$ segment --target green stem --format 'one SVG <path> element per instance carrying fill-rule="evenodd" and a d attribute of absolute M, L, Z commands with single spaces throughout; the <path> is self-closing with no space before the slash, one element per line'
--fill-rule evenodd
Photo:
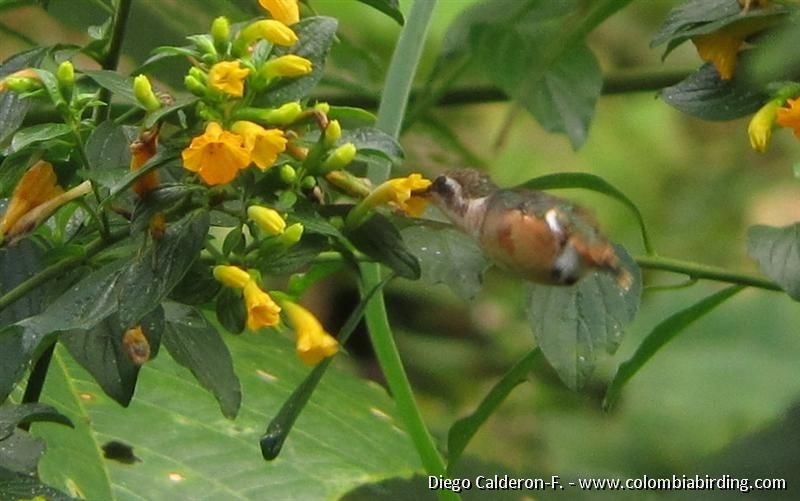
<path fill-rule="evenodd" d="M 706 279 L 749 286 L 769 290 L 779 291 L 783 290 L 779 285 L 766 278 L 740 272 L 731 271 L 723 268 L 658 256 L 639 256 L 635 258 L 641 268 L 666 271 L 684 274 L 693 279 Z"/>
<path fill-rule="evenodd" d="M 375 353 L 395 402 L 400 416 L 428 475 L 437 476 L 446 474 L 445 465 L 418 408 L 389 324 L 383 295 L 378 293 L 368 302 L 365 312 L 366 322 Z M 410 91 L 436 0 L 416 0 L 412 5 L 407 22 L 399 38 L 389 69 L 378 114 L 377 127 L 397 138 L 401 129 Z M 362 295 L 373 289 L 381 280 L 380 265 L 372 263 L 361 263 Z M 370 166 L 369 177 L 376 185 L 389 178 L 390 164 Z M 460 499 L 459 495 L 447 490 L 440 490 L 436 492 L 441 499 Z"/>
<path fill-rule="evenodd" d="M 92 169 L 83 143 L 78 124 L 74 117 L 69 116 L 64 118 L 66 118 L 72 130 L 76 143 L 76 150 L 82 165 L 88 171 Z M 109 239 L 109 222 L 106 212 L 101 207 L 101 197 L 98 189 L 94 182 L 92 185 L 92 191 L 99 208 L 99 216 L 96 220 L 98 224 L 101 236 L 105 239 Z"/>
<path fill-rule="evenodd" d="M 104 70 L 116 70 L 119 62 L 127 24 L 133 0 L 117 0 L 117 7 L 114 15 L 109 42 L 101 59 L 98 61 Z M 101 88 L 99 96 L 99 100 L 108 104 L 101 113 L 100 108 L 96 108 L 95 118 L 95 122 L 99 121 L 100 113 L 105 114 L 102 118 L 106 120 L 110 118 L 111 114 L 111 110 L 110 101 L 112 92 L 105 88 Z"/>
<path fill-rule="evenodd" d="M 82 255 L 70 257 L 50 266 L 16 286 L 16 287 L 0 297 L 0 311 L 1 311 L 40 285 L 58 276 L 62 273 L 78 266 L 105 248 L 109 245 L 118 241 L 128 234 L 127 230 L 110 234 L 108 241 L 100 238 L 94 240 L 87 245 L 85 251 Z"/>

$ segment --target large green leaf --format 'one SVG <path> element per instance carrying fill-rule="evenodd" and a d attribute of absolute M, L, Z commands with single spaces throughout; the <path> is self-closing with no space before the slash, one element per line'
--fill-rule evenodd
<path fill-rule="evenodd" d="M 768 95 L 761 90 L 750 87 L 741 78 L 735 77 L 730 80 L 722 80 L 713 65 L 706 64 L 682 81 L 672 86 L 665 88 L 659 93 L 663 100 L 680 111 L 695 117 L 707 120 L 720 121 L 735 119 L 752 113 L 759 109 L 768 99 Z M 747 64 L 748 58 L 741 57 L 743 66 Z"/>
<path fill-rule="evenodd" d="M 145 315 L 157 307 L 162 301 L 181 280 L 199 254 L 204 245 L 209 226 L 209 213 L 204 210 L 196 210 L 175 223 L 168 224 L 166 232 L 162 238 L 154 241 L 147 251 L 138 256 L 123 272 L 118 285 L 120 320 L 123 327 L 132 327 Z"/>
<path fill-rule="evenodd" d="M 166 328 L 163 340 L 164 345 L 176 362 L 189 369 L 200 384 L 215 396 L 224 415 L 230 418 L 235 418 L 241 404 L 241 385 L 233 369 L 233 362 L 229 351 L 218 331 L 212 327 L 202 314 L 194 308 L 171 302 L 165 302 Z"/>
<path fill-rule="evenodd" d="M 390 135 L 377 128 L 369 127 L 364 127 L 356 129 L 344 131 L 339 143 L 351 142 L 356 146 L 359 153 L 369 153 L 376 154 L 389 160 L 395 160 L 402 159 L 404 155 L 402 148 L 396 139 Z"/>
<path fill-rule="evenodd" d="M 137 393 L 127 410 L 114 404 L 60 348 L 56 351 L 43 398 L 76 421 L 77 429 L 68 433 L 53 426 L 35 425 L 34 432 L 47 440 L 48 450 L 40 464 L 41 479 L 54 487 L 81 492 L 87 499 L 161 499 L 166 491 L 178 499 L 336 499 L 357 485 L 391 477 L 410 476 L 421 468 L 407 434 L 399 429 L 392 404 L 383 389 L 335 369 L 329 371 L 298 420 L 279 460 L 265 463 L 259 449 L 259 438 L 268 415 L 274 413 L 309 371 L 297 360 L 292 342 L 280 336 L 256 332 L 227 338 L 242 382 L 244 398 L 239 417 L 233 422 L 221 417 L 215 403 L 187 371 L 174 363 L 165 353 L 141 369 Z M 103 458 L 102 446 L 113 440 L 130 447 L 134 462 L 127 464 Z"/>
<path fill-rule="evenodd" d="M 759 225 L 753 226 L 748 229 L 747 244 L 748 254 L 758 262 L 762 271 L 779 285 L 794 299 L 800 301 L 800 223 L 796 223 L 782 228 Z"/>
<path fill-rule="evenodd" d="M 43 264 L 44 249 L 35 243 L 33 239 L 27 238 L 14 245 L 0 248 L 0 295 L 8 293 L 42 268 Z M 36 314 L 41 310 L 42 302 L 46 287 L 37 288 L 0 310 L 0 327 L 12 324 L 18 321 Z"/>
<path fill-rule="evenodd" d="M 118 98 L 126 103 L 135 105 L 140 107 L 142 106 L 135 97 L 133 91 L 133 79 L 122 76 L 119 72 L 107 70 L 94 70 L 84 72 L 84 74 L 96 82 L 100 86 L 111 92 L 115 98 Z"/>
<path fill-rule="evenodd" d="M 621 263 L 633 276 L 633 282 L 628 290 L 621 289 L 609 273 L 595 272 L 583 278 L 570 287 L 530 284 L 528 294 L 528 317 L 537 342 L 545 357 L 568 387 L 574 390 L 582 387 L 591 375 L 601 352 L 614 353 L 621 342 L 625 325 L 631 321 L 638 310 L 641 294 L 641 274 L 637 265 L 622 247 L 616 246 Z"/>
<path fill-rule="evenodd" d="M 305 98 L 323 76 L 325 60 L 336 33 L 338 23 L 336 19 L 328 17 L 318 16 L 304 19 L 291 27 L 299 38 L 298 43 L 289 48 L 277 48 L 273 51 L 276 55 L 295 54 L 310 60 L 313 64 L 313 68 L 310 74 L 297 78 L 286 78 L 274 85 L 259 104 L 266 106 L 279 106 L 287 102 Z"/>
<path fill-rule="evenodd" d="M 689 307 L 682 310 L 670 316 L 656 326 L 647 336 L 630 359 L 622 363 L 619 367 L 607 390 L 603 405 L 606 410 L 610 409 L 616 401 L 623 387 L 657 351 L 695 321 L 701 318 L 726 300 L 742 290 L 743 286 L 731 286 L 705 298 Z"/>
<path fill-rule="evenodd" d="M 355 228 L 348 228 L 345 234 L 355 247 L 362 252 L 390 268 L 402 277 L 414 280 L 419 279 L 421 274 L 420 265 L 417 258 L 408 250 L 399 232 L 389 219 L 379 214 L 375 214 L 366 221 Z"/>
<path fill-rule="evenodd" d="M 483 271 L 487 268 L 488 263 L 477 244 L 467 235 L 453 228 L 436 228 L 418 225 L 402 229 L 401 234 L 409 250 L 419 261 L 421 272 L 420 280 L 432 284 L 445 284 L 463 299 L 472 299 L 480 292 Z"/>
<path fill-rule="evenodd" d="M 8 438 L 20 424 L 44 421 L 59 423 L 69 426 L 73 426 L 70 420 L 61 414 L 53 407 L 45 404 L 37 403 L 26 403 L 24 404 L 6 404 L 0 405 L 0 441 Z"/>
<path fill-rule="evenodd" d="M 33 144 L 39 143 L 63 137 L 71 133 L 71 129 L 68 125 L 56 123 L 44 123 L 18 130 L 12 139 L 9 151 L 11 153 L 20 151 Z"/>
<path fill-rule="evenodd" d="M 87 140 L 85 148 L 88 161 L 92 169 L 109 169 L 122 167 L 128 168 L 131 157 L 129 145 L 135 134 L 136 129 L 116 124 L 111 121 L 105 121 L 97 126 Z"/>

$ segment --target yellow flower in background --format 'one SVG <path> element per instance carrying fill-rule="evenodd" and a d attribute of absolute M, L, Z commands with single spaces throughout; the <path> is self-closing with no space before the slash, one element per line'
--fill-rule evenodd
<path fill-rule="evenodd" d="M 34 208 L 63 193 L 63 189 L 57 184 L 57 177 L 50 162 L 39 161 L 24 174 L 15 188 L 5 213 L 0 223 L 0 235 L 6 235 L 19 219 Z"/>
<path fill-rule="evenodd" d="M 295 303 L 285 300 L 283 307 L 295 331 L 296 337 L 296 351 L 303 362 L 309 365 L 315 365 L 325 358 L 334 355 L 338 350 L 339 345 L 335 338 L 325 331 L 317 318 L 310 311 Z"/>
<path fill-rule="evenodd" d="M 779 126 L 787 128 L 792 128 L 796 137 L 800 140 L 800 97 L 793 99 L 788 99 L 785 107 L 778 108 L 776 112 L 776 122 Z"/>
<path fill-rule="evenodd" d="M 269 327 L 277 325 L 280 320 L 280 313 L 281 309 L 272 299 L 269 295 L 260 288 L 254 280 L 250 280 L 243 288 L 245 302 L 247 313 L 247 328 L 254 331 L 264 327 Z"/>
<path fill-rule="evenodd" d="M 748 126 L 748 134 L 752 148 L 758 152 L 765 152 L 767 148 L 777 116 L 777 112 L 782 103 L 782 100 L 777 99 L 769 102 L 760 109 L 752 118 Z"/>
<path fill-rule="evenodd" d="M 244 145 L 244 137 L 224 130 L 217 122 L 209 122 L 204 133 L 194 138 L 189 146 L 182 151 L 183 166 L 188 170 L 197 173 L 207 185 L 215 185 L 227 183 L 235 179 L 238 171 L 246 167 L 250 162 L 250 153 Z"/>
<path fill-rule="evenodd" d="M 259 73 L 263 77 L 268 80 L 278 77 L 297 77 L 306 75 L 312 72 L 313 66 L 311 61 L 300 56 L 291 54 L 280 56 L 269 60 L 265 63 Z"/>
<path fill-rule="evenodd" d="M 213 270 L 213 274 L 216 280 L 228 287 L 243 289 L 252 279 L 248 272 L 236 266 L 224 265 L 216 265 Z"/>
<path fill-rule="evenodd" d="M 214 64 L 211 68 L 208 75 L 208 83 L 209 87 L 216 90 L 235 97 L 242 97 L 244 92 L 244 81 L 250 73 L 249 69 L 241 67 L 239 61 L 225 61 Z"/>
<path fill-rule="evenodd" d="M 269 12 L 272 18 L 287 25 L 291 25 L 299 21 L 299 11 L 298 0 L 259 0 L 260 5 Z"/>
<path fill-rule="evenodd" d="M 280 129 L 266 129 L 253 122 L 245 121 L 239 121 L 232 124 L 231 131 L 237 134 L 244 138 L 244 146 L 250 152 L 251 159 L 262 171 L 267 169 L 273 165 L 277 159 L 278 155 L 286 149 L 287 140 Z"/>
<path fill-rule="evenodd" d="M 247 208 L 248 217 L 258 225 L 263 231 L 272 236 L 276 236 L 282 234 L 286 228 L 286 223 L 279 213 L 273 209 L 261 206 L 254 205 Z"/>

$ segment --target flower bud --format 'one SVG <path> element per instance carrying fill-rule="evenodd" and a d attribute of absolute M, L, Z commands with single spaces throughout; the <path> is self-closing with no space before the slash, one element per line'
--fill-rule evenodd
<path fill-rule="evenodd" d="M 67 100 L 71 99 L 75 81 L 74 65 L 69 61 L 64 61 L 59 66 L 56 73 L 57 82 L 62 94 Z"/>
<path fill-rule="evenodd" d="M 207 84 L 208 74 L 204 71 L 198 67 L 194 66 L 189 69 L 188 74 L 196 79 L 203 84 Z"/>
<path fill-rule="evenodd" d="M 306 191 L 313 189 L 317 184 L 316 178 L 312 176 L 307 176 L 302 179 L 301 184 L 301 188 Z"/>
<path fill-rule="evenodd" d="M 0 83 L 0 91 L 9 90 L 20 94 L 40 89 L 42 86 L 40 81 L 38 80 L 26 77 L 19 77 L 9 76 Z"/>
<path fill-rule="evenodd" d="M 215 279 L 227 287 L 242 289 L 252 280 L 252 277 L 244 270 L 236 266 L 222 265 L 218 265 L 213 268 L 213 274 Z"/>
<path fill-rule="evenodd" d="M 351 196 L 358 198 L 364 198 L 370 194 L 371 190 L 371 184 L 368 179 L 360 178 L 345 170 L 334 170 L 325 175 L 326 180 L 332 185 L 338 189 Z"/>
<path fill-rule="evenodd" d="M 261 20 L 255 22 L 244 28 L 238 34 L 234 43 L 233 50 L 234 54 L 240 56 L 246 55 L 250 46 L 258 40 L 264 39 L 276 45 L 287 46 L 293 46 L 298 40 L 297 36 L 291 28 L 280 22 L 275 20 Z"/>
<path fill-rule="evenodd" d="M 269 60 L 263 65 L 259 73 L 260 76 L 268 81 L 274 78 L 281 77 L 299 77 L 311 73 L 313 66 L 312 62 L 305 58 L 291 54 L 280 56 Z"/>
<path fill-rule="evenodd" d="M 208 35 L 197 35 L 190 38 L 203 55 L 212 55 L 216 60 L 217 52 L 216 48 L 214 45 L 214 41 L 212 37 Z"/>
<path fill-rule="evenodd" d="M 293 183 L 297 177 L 295 169 L 290 165 L 286 164 L 281 167 L 279 172 L 280 178 L 284 183 L 289 184 Z"/>
<path fill-rule="evenodd" d="M 748 126 L 748 134 L 751 146 L 756 151 L 762 153 L 766 151 L 777 116 L 777 110 L 782 106 L 782 100 L 778 99 L 769 102 L 756 112 Z"/>
<path fill-rule="evenodd" d="M 143 106 L 148 112 L 152 112 L 161 108 L 161 102 L 152 90 L 151 84 L 147 76 L 140 74 L 135 77 L 133 85 L 134 94 L 139 104 Z"/>
<path fill-rule="evenodd" d="M 279 236 L 281 243 L 288 247 L 292 246 L 299 242 L 302 237 L 304 230 L 304 226 L 300 223 L 294 223 L 286 228 L 282 235 Z"/>
<path fill-rule="evenodd" d="M 211 26 L 210 33 L 215 45 L 219 48 L 224 48 L 229 41 L 230 33 L 230 24 L 228 18 L 221 16 L 214 19 Z"/>
<path fill-rule="evenodd" d="M 325 130 L 324 144 L 326 148 L 333 148 L 340 138 L 342 130 L 338 120 L 331 120 Z"/>
<path fill-rule="evenodd" d="M 193 94 L 199 97 L 204 97 L 207 91 L 207 87 L 200 81 L 195 77 L 191 75 L 187 75 L 184 80 L 184 84 L 187 89 Z"/>
<path fill-rule="evenodd" d="M 278 108 L 266 110 L 264 114 L 264 120 L 267 124 L 280 126 L 292 124 L 303 112 L 302 108 L 299 102 L 295 101 L 284 104 Z"/>
<path fill-rule="evenodd" d="M 261 206 L 254 205 L 247 208 L 247 213 L 249 218 L 253 221 L 266 233 L 273 236 L 282 234 L 286 228 L 286 223 L 279 213 L 273 209 Z"/>
<path fill-rule="evenodd" d="M 321 168 L 322 172 L 329 172 L 342 169 L 351 163 L 357 152 L 356 146 L 352 143 L 345 143 L 334 150 L 323 162 Z"/>

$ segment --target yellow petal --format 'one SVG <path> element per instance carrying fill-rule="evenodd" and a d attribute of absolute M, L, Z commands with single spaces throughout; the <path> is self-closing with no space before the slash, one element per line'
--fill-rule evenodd
<path fill-rule="evenodd" d="M 57 183 L 56 175 L 51 164 L 45 161 L 39 161 L 30 168 L 22 177 L 15 188 L 7 208 L 0 223 L 0 235 L 6 235 L 13 226 L 27 213 L 36 207 L 62 194 L 63 190 Z"/>
<path fill-rule="evenodd" d="M 296 333 L 296 351 L 303 362 L 309 365 L 315 365 L 325 358 L 334 355 L 338 350 L 338 342 L 328 333 L 324 329 L 316 317 L 303 307 L 287 300 L 283 305 L 285 311 Z"/>
<path fill-rule="evenodd" d="M 223 184 L 232 181 L 240 170 L 246 167 L 250 162 L 250 153 L 244 145 L 244 138 L 231 132 L 223 130 L 217 122 L 210 122 L 204 133 L 194 138 L 188 147 L 182 151 L 183 167 L 190 171 L 195 172 L 209 185 Z"/>
<path fill-rule="evenodd" d="M 222 265 L 218 265 L 214 267 L 213 272 L 215 279 L 224 285 L 229 287 L 243 289 L 253 278 L 243 269 L 236 266 Z"/>
<path fill-rule="evenodd" d="M 266 129 L 253 122 L 245 121 L 238 121 L 232 125 L 232 131 L 240 135 L 244 138 L 244 145 L 248 150 L 251 156 L 251 161 L 257 165 L 261 170 L 266 170 L 276 162 L 278 155 L 286 149 L 287 140 L 280 129 Z"/>
<path fill-rule="evenodd" d="M 287 25 L 291 25 L 299 21 L 299 11 L 298 0 L 259 0 L 260 5 L 269 12 L 272 18 Z"/>
<path fill-rule="evenodd" d="M 787 107 L 782 107 L 777 110 L 776 115 L 776 122 L 779 126 L 787 128 L 792 128 L 796 137 L 800 139 L 800 98 L 786 100 Z"/>
<path fill-rule="evenodd" d="M 208 73 L 208 83 L 209 87 L 216 90 L 235 97 L 242 97 L 244 92 L 244 81 L 250 73 L 249 69 L 240 67 L 239 61 L 225 61 L 214 64 Z"/>
<path fill-rule="evenodd" d="M 268 294 L 259 288 L 255 281 L 251 280 L 244 286 L 244 295 L 247 312 L 247 325 L 248 329 L 255 331 L 263 327 L 269 327 L 277 325 L 280 320 L 280 313 L 281 309 L 272 299 Z"/>

